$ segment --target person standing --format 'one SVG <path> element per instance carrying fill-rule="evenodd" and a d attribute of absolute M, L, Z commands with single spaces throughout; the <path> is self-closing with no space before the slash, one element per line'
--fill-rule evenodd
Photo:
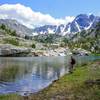
<path fill-rule="evenodd" d="M 73 71 L 74 66 L 76 63 L 75 59 L 71 56 L 70 67 L 69 68 L 69 72 L 72 73 Z"/>

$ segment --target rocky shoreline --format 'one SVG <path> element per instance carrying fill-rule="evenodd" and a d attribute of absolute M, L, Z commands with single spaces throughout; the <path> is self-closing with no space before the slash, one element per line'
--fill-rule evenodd
<path fill-rule="evenodd" d="M 55 49 L 39 50 L 34 49 L 30 48 L 16 46 L 9 44 L 0 44 L 0 57 L 25 57 L 29 56 L 27 57 L 32 56 L 30 57 L 34 56 L 32 57 L 37 56 L 62 56 L 71 55 L 72 54 L 81 56 L 88 55 L 91 53 L 87 51 L 80 48 L 75 49 L 71 51 L 69 48 L 64 48 L 60 47 Z"/>
<path fill-rule="evenodd" d="M 64 56 L 72 54 L 70 50 L 71 49 L 65 48 L 58 48 L 56 49 L 52 50 L 54 49 L 46 50 L 33 50 L 32 53 L 33 56 Z"/>
<path fill-rule="evenodd" d="M 91 54 L 92 53 L 88 51 L 81 48 L 76 48 L 72 50 L 72 54 L 74 55 L 83 56 L 87 56 Z"/>

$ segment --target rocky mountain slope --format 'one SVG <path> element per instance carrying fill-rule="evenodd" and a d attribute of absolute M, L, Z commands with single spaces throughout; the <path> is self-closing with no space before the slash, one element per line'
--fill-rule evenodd
<path fill-rule="evenodd" d="M 16 31 L 17 34 L 21 36 L 28 35 L 32 35 L 33 31 L 33 30 L 28 28 L 17 21 L 16 20 L 8 19 L 0 19 L 0 25 L 3 24 L 7 26 L 11 29 Z"/>
<path fill-rule="evenodd" d="M 0 24 L 4 24 L 11 28 L 11 29 L 16 30 L 17 34 L 22 35 L 20 36 L 27 35 L 31 35 L 35 36 L 33 35 L 46 34 L 55 34 L 63 36 L 68 35 L 72 35 L 78 32 L 81 32 L 83 30 L 87 30 L 93 27 L 95 27 L 96 23 L 100 21 L 100 17 L 96 16 L 92 14 L 90 15 L 85 14 L 81 14 L 77 16 L 76 17 L 71 23 L 70 23 L 63 25 L 65 24 L 57 25 L 59 26 L 55 25 L 46 25 L 38 27 L 33 28 L 35 29 L 30 29 L 16 21 L 17 20 L 5 19 L 0 19 Z"/>
<path fill-rule="evenodd" d="M 74 47 L 78 48 L 82 48 L 86 50 L 91 51 L 91 52 L 100 54 L 100 22 L 96 24 L 95 27 L 92 28 L 87 30 L 84 30 L 75 34 L 71 39 L 70 41 L 74 42 L 73 43 L 73 47 L 76 48 Z"/>
<path fill-rule="evenodd" d="M 54 34 L 58 34 L 64 36 L 64 35 L 73 34 L 77 32 L 81 32 L 80 31 L 89 29 L 95 26 L 97 22 L 99 22 L 100 21 L 100 17 L 96 16 L 92 15 L 94 14 L 89 15 L 83 14 L 81 14 L 77 16 L 76 17 L 72 22 L 67 24 L 68 25 L 63 25 L 63 24 L 58 26 L 54 25 L 47 25 L 39 27 L 37 27 L 35 28 L 33 33 L 36 34 L 51 34 L 49 33 Z"/>

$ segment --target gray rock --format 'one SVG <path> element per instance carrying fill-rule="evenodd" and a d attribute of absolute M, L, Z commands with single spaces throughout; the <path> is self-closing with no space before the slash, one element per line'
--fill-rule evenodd
<path fill-rule="evenodd" d="M 21 47 L 17 47 L 10 44 L 0 44 L 0 55 L 1 57 L 12 56 L 27 56 L 30 52 L 31 50 L 27 48 Z"/>
<path fill-rule="evenodd" d="M 83 56 L 91 54 L 92 53 L 88 51 L 80 48 L 77 48 L 75 49 L 71 52 L 75 55 Z"/>

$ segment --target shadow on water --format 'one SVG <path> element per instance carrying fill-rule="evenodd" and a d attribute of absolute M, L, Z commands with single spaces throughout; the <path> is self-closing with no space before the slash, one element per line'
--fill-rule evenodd
<path fill-rule="evenodd" d="M 19 58 L 0 58 L 0 94 L 16 93 L 16 92 L 21 95 L 37 92 L 42 89 L 46 87 L 51 84 L 54 80 L 58 79 L 65 74 L 68 73 L 69 68 L 70 64 L 70 56 L 65 56 L 67 57 L 39 57 L 33 58 L 35 57 L 29 58 L 30 57 L 24 58 L 25 57 Z M 81 64 L 86 63 L 90 61 L 92 61 L 96 59 L 100 59 L 100 56 L 99 58 L 95 56 L 79 57 L 78 56 L 74 58 L 77 62 L 77 64 Z"/>

